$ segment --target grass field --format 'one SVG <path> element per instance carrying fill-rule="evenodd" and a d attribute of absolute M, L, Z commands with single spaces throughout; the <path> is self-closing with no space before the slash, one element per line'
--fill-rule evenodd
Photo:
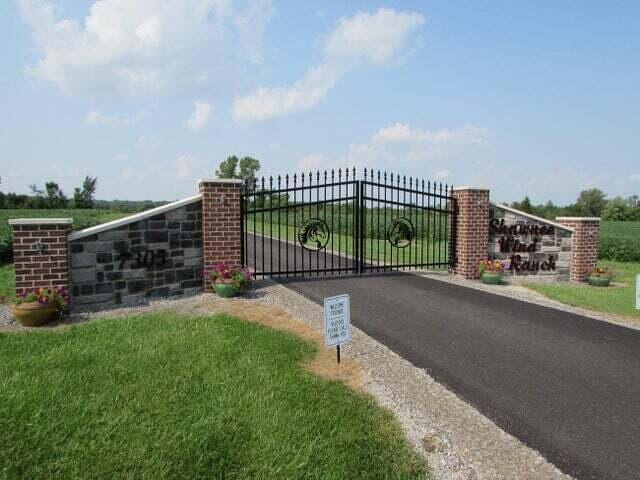
<path fill-rule="evenodd" d="M 7 302 L 11 300 L 14 296 L 15 292 L 15 275 L 13 265 L 9 264 L 0 264 L 0 303 Z"/>
<path fill-rule="evenodd" d="M 19 218 L 73 218 L 73 228 L 77 230 L 103 223 L 130 215 L 130 212 L 119 212 L 111 210 L 91 209 L 45 209 L 41 210 L 31 209 L 0 209 L 0 254 L 9 249 L 12 241 L 11 228 L 8 223 L 8 219 Z"/>
<path fill-rule="evenodd" d="M 301 367 L 313 356 L 318 347 L 295 336 L 224 315 L 188 318 L 167 312 L 116 320 L 103 320 L 55 331 L 0 334 L 0 479 L 64 478 L 68 480 L 93 478 L 128 479 L 223 479 L 311 478 L 334 479 L 393 479 L 426 478 L 426 466 L 406 441 L 395 419 L 369 396 L 357 393 L 339 382 L 322 379 Z"/>
<path fill-rule="evenodd" d="M 387 239 L 365 238 L 365 259 L 373 262 L 395 264 L 447 263 L 447 242 L 428 239 L 417 239 L 413 241 L 410 247 L 400 248 L 392 247 Z M 266 234 L 267 236 L 297 243 L 297 230 L 289 226 L 256 222 L 254 231 L 253 223 L 248 224 L 248 230 Z M 354 254 L 354 248 L 353 236 L 344 234 L 332 233 L 326 248 L 328 252 L 339 252 L 350 256 Z M 258 249 L 261 245 L 262 237 L 257 237 Z M 268 238 L 265 238 L 267 250 L 268 248 Z"/>
<path fill-rule="evenodd" d="M 635 299 L 636 277 L 640 272 L 640 263 L 603 261 L 598 264 L 614 271 L 614 280 L 618 285 L 607 287 L 594 287 L 587 285 L 579 285 L 566 283 L 549 285 L 543 284 L 528 284 L 527 287 L 562 303 L 602 312 L 618 314 L 640 319 L 640 310 L 635 310 Z"/>
<path fill-rule="evenodd" d="M 601 221 L 599 240 L 599 257 L 603 259 L 614 260 L 624 262 L 640 262 L 640 222 L 626 221 Z"/>

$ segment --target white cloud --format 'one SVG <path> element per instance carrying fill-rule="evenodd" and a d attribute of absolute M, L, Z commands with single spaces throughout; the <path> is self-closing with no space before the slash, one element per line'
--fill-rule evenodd
<path fill-rule="evenodd" d="M 176 167 L 178 175 L 178 178 L 183 179 L 191 178 L 194 161 L 193 156 L 186 154 L 182 154 L 176 161 Z"/>
<path fill-rule="evenodd" d="M 487 129 L 470 125 L 466 125 L 457 130 L 443 129 L 436 131 L 413 129 L 409 125 L 398 123 L 380 129 L 373 137 L 373 141 L 380 143 L 402 142 L 419 143 L 435 145 L 461 144 L 463 143 L 480 145 L 488 143 L 490 139 L 490 133 Z"/>
<path fill-rule="evenodd" d="M 31 30 L 34 43 L 41 56 L 29 69 L 37 77 L 55 84 L 66 93 L 97 91 L 130 95 L 155 95 L 169 89 L 173 92 L 201 87 L 203 81 L 220 77 L 231 65 L 242 64 L 245 60 L 259 63 L 262 59 L 262 41 L 266 25 L 271 17 L 272 9 L 270 0 L 248 0 L 238 9 L 228 0 L 106 0 L 94 1 L 83 21 L 73 18 L 59 18 L 51 0 L 17 0 L 23 18 Z"/>
<path fill-rule="evenodd" d="M 144 111 L 139 112 L 131 116 L 125 117 L 121 117 L 104 114 L 98 110 L 92 110 L 86 115 L 85 122 L 90 125 L 104 125 L 114 127 L 129 127 L 138 123 L 143 119 L 148 116 L 148 113 Z"/>
<path fill-rule="evenodd" d="M 391 9 L 380 8 L 376 13 L 359 13 L 352 17 L 340 19 L 335 28 L 324 38 L 323 60 L 319 65 L 311 67 L 303 77 L 290 86 L 272 87 L 262 87 L 249 94 L 235 99 L 233 109 L 234 118 L 239 122 L 248 121 L 261 121 L 285 114 L 308 109 L 323 100 L 339 79 L 351 70 L 364 65 L 382 66 L 397 60 L 411 36 L 424 22 L 424 17 L 417 13 L 398 13 Z"/>
<path fill-rule="evenodd" d="M 298 169 L 305 172 L 311 170 L 317 170 L 323 164 L 324 160 L 324 155 L 310 155 L 304 157 L 298 161 L 297 165 Z"/>
<path fill-rule="evenodd" d="M 349 63 L 362 60 L 375 65 L 383 65 L 393 61 L 404 48 L 411 33 L 424 24 L 425 20 L 421 14 L 415 13 L 396 12 L 391 9 L 380 8 L 375 14 L 367 13 L 359 13 L 352 17 L 340 19 L 335 29 L 328 35 L 324 49 L 325 57 Z"/>
<path fill-rule="evenodd" d="M 412 172 L 414 176 L 449 181 L 453 176 L 452 171 L 473 172 L 480 170 L 475 164 L 492 145 L 492 133 L 484 128 L 468 125 L 455 129 L 426 130 L 412 127 L 406 124 L 394 123 L 380 129 L 372 135 L 367 142 L 351 144 L 343 156 L 336 159 L 322 159 L 322 168 L 355 167 L 359 173 L 365 168 L 385 170 L 389 172 Z"/>
<path fill-rule="evenodd" d="M 209 120 L 210 116 L 212 112 L 212 107 L 209 103 L 199 100 L 194 103 L 194 111 L 191 117 L 187 121 L 187 125 L 189 129 L 195 130 L 199 130 L 205 127 Z"/>

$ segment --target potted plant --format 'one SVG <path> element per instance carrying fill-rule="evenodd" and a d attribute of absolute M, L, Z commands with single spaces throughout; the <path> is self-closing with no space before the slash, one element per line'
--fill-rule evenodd
<path fill-rule="evenodd" d="M 22 290 L 15 298 L 12 312 L 14 316 L 22 326 L 39 326 L 49 321 L 58 314 L 68 312 L 69 306 L 69 294 L 65 287 L 53 287 L 51 288 L 38 288 L 31 290 Z"/>
<path fill-rule="evenodd" d="M 612 272 L 602 267 L 598 267 L 592 271 L 587 278 L 588 283 L 593 286 L 602 287 L 606 287 L 610 285 L 612 278 Z"/>
<path fill-rule="evenodd" d="M 485 284 L 496 285 L 501 284 L 502 280 L 502 275 L 505 267 L 503 262 L 496 260 L 484 260 L 480 262 L 478 269 L 480 274 L 481 281 Z"/>
<path fill-rule="evenodd" d="M 210 275 L 215 293 L 224 298 L 234 297 L 250 287 L 253 281 L 253 274 L 249 268 L 231 267 L 223 263 L 221 263 L 214 268 Z"/>

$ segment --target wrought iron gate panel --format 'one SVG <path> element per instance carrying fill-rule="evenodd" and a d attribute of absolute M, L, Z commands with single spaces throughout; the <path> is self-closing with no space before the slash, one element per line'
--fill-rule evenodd
<path fill-rule="evenodd" d="M 242 200 L 242 252 L 243 264 L 255 270 L 258 276 L 302 276 L 328 274 L 346 274 L 358 272 L 357 237 L 358 183 L 355 179 L 355 168 L 351 171 L 340 169 L 336 172 L 296 175 L 265 179 L 244 185 Z"/>
<path fill-rule="evenodd" d="M 242 261 L 261 277 L 339 275 L 421 268 L 451 268 L 455 262 L 455 204 L 450 186 L 403 177 L 365 170 L 363 180 L 356 179 L 355 169 L 339 171 L 297 175 L 255 180 L 244 184 L 241 205 Z"/>
<path fill-rule="evenodd" d="M 360 239 L 361 245 L 361 272 L 371 272 L 431 268 L 451 268 L 454 264 L 455 239 L 452 228 L 455 215 L 455 204 L 452 195 L 452 187 L 403 176 L 364 170 L 364 178 L 361 182 L 361 203 L 360 207 L 361 225 Z"/>

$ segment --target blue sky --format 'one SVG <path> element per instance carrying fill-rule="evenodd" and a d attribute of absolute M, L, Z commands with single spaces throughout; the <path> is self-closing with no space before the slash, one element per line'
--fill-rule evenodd
<path fill-rule="evenodd" d="M 7 0 L 0 3 L 0 170 L 3 191 L 27 192 L 27 185 L 53 179 L 70 193 L 86 174 L 99 177 L 98 198 L 172 200 L 194 193 L 196 179 L 212 176 L 217 164 L 230 154 L 260 158 L 265 175 L 344 166 L 379 168 L 455 184 L 490 187 L 495 201 L 511 201 L 529 195 L 534 202 L 572 202 L 580 190 L 597 186 L 612 196 L 640 194 L 640 3 L 571 1 L 311 2 L 204 0 L 121 0 L 81 1 Z"/>

